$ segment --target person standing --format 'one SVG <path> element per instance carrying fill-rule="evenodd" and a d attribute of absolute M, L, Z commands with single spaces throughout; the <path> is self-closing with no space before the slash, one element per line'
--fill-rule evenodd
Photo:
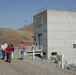
<path fill-rule="evenodd" d="M 22 41 L 19 47 L 20 49 L 21 60 L 25 59 L 24 58 L 25 46 L 25 45 Z"/>
<path fill-rule="evenodd" d="M 6 59 L 5 58 L 5 50 L 6 48 L 3 42 L 1 45 L 2 56 L 2 60 Z"/>
<path fill-rule="evenodd" d="M 33 42 L 31 50 L 33 50 L 35 47 L 34 43 Z"/>
<path fill-rule="evenodd" d="M 8 45 L 5 41 L 4 43 L 5 49 L 9 46 Z M 5 55 L 6 57 L 6 53 L 5 51 Z"/>
<path fill-rule="evenodd" d="M 12 50 L 11 55 L 12 60 L 14 56 L 13 54 L 14 52 L 14 47 L 12 43 L 11 45 Z"/>
<path fill-rule="evenodd" d="M 10 45 L 9 43 L 6 49 L 6 55 L 7 57 L 6 62 L 9 62 L 10 64 L 11 60 L 11 53 L 12 49 Z"/>

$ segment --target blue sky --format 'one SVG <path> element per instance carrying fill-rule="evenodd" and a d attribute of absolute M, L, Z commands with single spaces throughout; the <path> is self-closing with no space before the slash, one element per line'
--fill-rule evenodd
<path fill-rule="evenodd" d="M 70 9 L 68 10 L 76 8 L 76 0 L 0 0 L 0 28 L 12 28 L 16 29 L 21 28 L 25 25 L 29 24 L 33 22 L 33 16 L 41 10 L 46 7 L 52 9 Z"/>

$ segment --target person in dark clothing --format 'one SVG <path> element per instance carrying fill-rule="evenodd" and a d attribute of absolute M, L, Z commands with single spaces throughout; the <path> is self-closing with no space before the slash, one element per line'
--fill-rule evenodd
<path fill-rule="evenodd" d="M 6 62 L 9 62 L 10 64 L 11 60 L 11 53 L 12 49 L 10 45 L 10 43 L 6 49 L 6 54 L 7 58 Z"/>
<path fill-rule="evenodd" d="M 11 55 L 12 60 L 14 56 L 13 54 L 14 52 L 14 47 L 12 43 L 11 45 L 12 50 Z"/>

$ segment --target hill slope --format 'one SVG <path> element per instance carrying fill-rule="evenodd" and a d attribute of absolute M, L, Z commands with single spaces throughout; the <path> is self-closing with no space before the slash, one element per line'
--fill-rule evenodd
<path fill-rule="evenodd" d="M 33 34 L 34 30 L 34 24 L 32 23 L 24 27 L 19 29 L 19 30 L 32 32 Z"/>
<path fill-rule="evenodd" d="M 16 44 L 14 45 L 19 45 L 22 41 L 27 45 L 31 45 L 33 41 L 32 35 L 33 34 L 27 31 L 24 31 L 12 29 L 4 28 L 0 28 L 0 43 L 4 42 L 11 43 Z"/>

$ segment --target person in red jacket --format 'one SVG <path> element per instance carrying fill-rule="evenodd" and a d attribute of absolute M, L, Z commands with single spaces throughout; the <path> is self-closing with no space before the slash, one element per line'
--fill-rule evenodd
<path fill-rule="evenodd" d="M 6 54 L 7 58 L 6 62 L 9 62 L 10 64 L 11 60 L 11 53 L 12 49 L 10 45 L 9 43 L 6 49 Z"/>

